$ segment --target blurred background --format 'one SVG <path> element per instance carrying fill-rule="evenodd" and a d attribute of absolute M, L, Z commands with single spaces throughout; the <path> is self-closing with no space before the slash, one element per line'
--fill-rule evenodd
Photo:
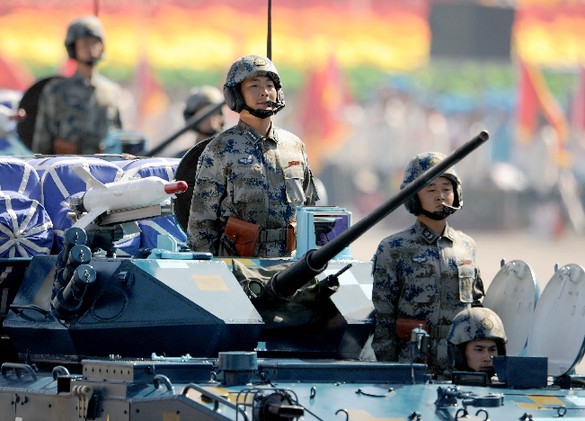
<path fill-rule="evenodd" d="M 353 211 L 354 222 L 398 192 L 404 165 L 416 153 L 433 150 L 449 153 L 484 129 L 492 138 L 456 166 L 463 183 L 464 210 L 453 215 L 453 225 L 464 230 L 488 230 L 492 232 L 526 232 L 550 239 L 582 234 L 585 228 L 583 205 L 585 174 L 585 2 L 580 0 L 531 0 L 505 1 L 441 0 L 143 0 L 2 0 L 0 7 L 0 88 L 24 92 L 39 79 L 73 72 L 63 44 L 67 26 L 74 17 L 96 14 L 104 22 L 106 58 L 99 64 L 100 72 L 122 84 L 125 92 L 123 121 L 126 129 L 142 132 L 147 138 L 147 149 L 152 149 L 183 127 L 182 111 L 190 88 L 207 83 L 221 88 L 228 68 L 237 57 L 249 54 L 270 55 L 282 77 L 287 106 L 276 118 L 277 124 L 299 135 L 306 142 L 312 167 L 327 189 L 327 202 Z M 413 220 L 401 207 L 383 222 L 385 228 L 402 227 Z M 160 154 L 170 156 L 193 143 L 192 135 L 186 132 Z M 227 126 L 235 122 L 238 116 L 228 111 Z"/>

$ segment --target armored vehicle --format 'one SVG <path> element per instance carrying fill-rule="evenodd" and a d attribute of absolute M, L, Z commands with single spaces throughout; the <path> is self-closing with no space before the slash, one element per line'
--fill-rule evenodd
<path fill-rule="evenodd" d="M 350 245 L 425 185 L 487 140 L 487 132 L 482 132 L 363 219 L 352 225 L 350 212 L 333 206 L 299 209 L 299 233 L 297 255 L 289 259 L 219 258 L 187 249 L 185 237 L 169 209 L 173 196 L 188 193 L 186 181 L 174 178 L 178 160 L 154 158 L 115 161 L 93 157 L 49 157 L 26 160 L 2 158 L 2 243 L 0 247 L 0 276 L 2 324 L 0 394 L 0 413 L 5 420 L 302 420 L 545 419 L 585 416 L 585 394 L 572 370 L 583 355 L 585 333 L 583 321 L 584 271 L 578 264 L 560 268 L 541 296 L 530 271 L 518 261 L 504 263 L 485 299 L 501 315 L 511 338 L 516 336 L 514 321 L 540 320 L 528 336 L 518 337 L 507 356 L 496 357 L 497 380 L 491 381 L 482 373 L 455 372 L 451 381 L 433 381 L 423 363 L 385 363 L 375 361 L 368 353 L 373 324 L 370 263 L 352 259 Z M 549 331 L 563 332 L 553 324 L 559 320 L 571 329 L 577 339 L 566 342 L 561 356 L 551 347 Z M 414 329 L 411 344 L 414 355 L 424 356 L 425 331 Z M 316 242 L 316 232 L 333 227 L 341 228 L 327 242 Z M 515 312 L 505 312 L 512 302 L 520 302 Z M 140 198 L 126 196 L 140 190 Z"/>

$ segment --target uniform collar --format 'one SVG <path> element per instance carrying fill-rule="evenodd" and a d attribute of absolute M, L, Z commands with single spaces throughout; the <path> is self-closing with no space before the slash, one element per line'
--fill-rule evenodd
<path fill-rule="evenodd" d="M 440 238 L 445 238 L 453 242 L 454 235 L 453 234 L 454 230 L 447 224 L 442 235 L 438 235 L 432 230 L 424 224 L 419 220 L 417 219 L 414 226 L 415 231 L 426 241 L 430 244 L 434 243 Z"/>
<path fill-rule="evenodd" d="M 263 136 L 255 130 L 249 125 L 241 119 L 238 122 L 237 127 L 246 137 L 254 143 L 264 139 L 269 140 L 275 143 L 279 143 L 278 142 L 277 134 L 272 123 L 269 129 L 267 136 Z"/>

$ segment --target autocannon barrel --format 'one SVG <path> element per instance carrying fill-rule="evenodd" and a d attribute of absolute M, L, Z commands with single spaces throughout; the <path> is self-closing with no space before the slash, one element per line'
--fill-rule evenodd
<path fill-rule="evenodd" d="M 489 133 L 482 130 L 479 134 L 460 147 L 438 164 L 432 167 L 409 184 L 393 197 L 328 243 L 317 249 L 310 250 L 297 262 L 276 275 L 271 279 L 268 286 L 274 295 L 284 297 L 292 295 L 296 290 L 304 285 L 327 268 L 328 262 L 349 245 L 407 200 L 411 195 L 415 194 L 428 183 L 439 176 L 474 150 L 489 139 Z"/>

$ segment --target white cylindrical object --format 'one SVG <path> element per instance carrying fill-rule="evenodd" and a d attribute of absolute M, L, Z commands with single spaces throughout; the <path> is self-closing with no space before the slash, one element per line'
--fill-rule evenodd
<path fill-rule="evenodd" d="M 105 184 L 103 188 L 93 188 L 87 191 L 83 197 L 83 207 L 89 212 L 93 209 L 102 208 L 106 208 L 110 210 L 118 210 L 135 208 L 159 204 L 164 201 L 172 194 L 186 190 L 186 184 L 184 181 L 174 182 L 169 182 L 159 177 L 154 176 L 145 177 L 145 178 L 123 182 L 116 182 Z M 170 191 L 173 193 L 166 193 Z"/>

